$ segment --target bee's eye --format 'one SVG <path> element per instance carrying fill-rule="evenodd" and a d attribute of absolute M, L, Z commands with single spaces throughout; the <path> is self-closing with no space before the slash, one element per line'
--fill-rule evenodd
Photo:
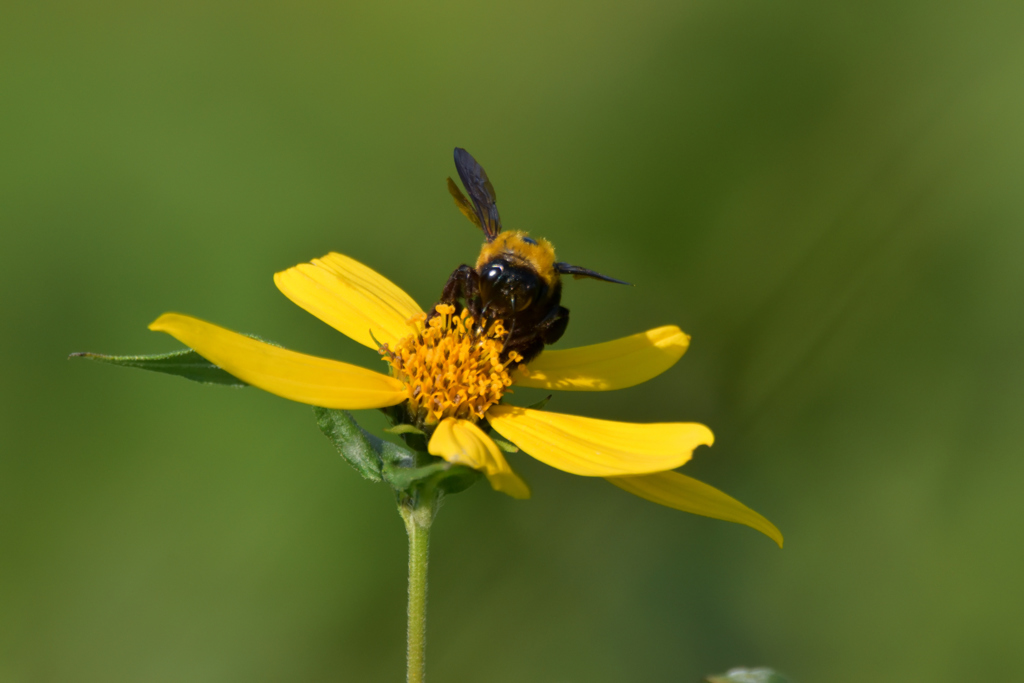
<path fill-rule="evenodd" d="M 494 263 L 489 265 L 488 265 L 483 274 L 484 279 L 492 283 L 499 279 L 504 271 L 504 266 L 500 263 Z"/>

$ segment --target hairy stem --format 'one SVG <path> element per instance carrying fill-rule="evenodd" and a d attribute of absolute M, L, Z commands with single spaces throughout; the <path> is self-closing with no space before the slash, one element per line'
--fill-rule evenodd
<path fill-rule="evenodd" d="M 407 654 L 407 683 L 422 683 L 424 679 L 425 665 L 427 578 L 429 543 L 429 533 L 434 514 L 435 500 L 433 496 L 419 496 L 416 501 L 400 505 L 400 511 L 405 522 L 409 543 L 408 567 Z"/>

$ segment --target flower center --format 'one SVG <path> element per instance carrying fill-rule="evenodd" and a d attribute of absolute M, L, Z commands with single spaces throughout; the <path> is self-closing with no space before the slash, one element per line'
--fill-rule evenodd
<path fill-rule="evenodd" d="M 386 343 L 380 347 L 380 354 L 390 363 L 393 375 L 405 383 L 408 397 L 406 406 L 409 417 L 418 425 L 433 425 L 448 417 L 479 421 L 490 407 L 499 401 L 512 383 L 510 368 L 523 359 L 517 352 L 510 352 L 507 361 L 500 360 L 507 332 L 500 321 L 477 321 L 465 310 L 455 316 L 455 306 L 439 304 L 435 308 L 437 315 L 428 321 L 422 318 L 414 322 L 418 332 L 401 340 L 391 350 Z"/>

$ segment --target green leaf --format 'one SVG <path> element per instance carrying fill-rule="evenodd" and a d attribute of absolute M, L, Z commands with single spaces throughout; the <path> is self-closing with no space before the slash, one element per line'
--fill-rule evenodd
<path fill-rule="evenodd" d="M 190 348 L 165 354 L 117 356 L 83 352 L 69 354 L 69 358 L 85 358 L 94 361 L 176 375 L 190 380 L 208 384 L 216 384 L 239 387 L 248 386 L 247 383 L 233 376 L 207 360 Z"/>
<path fill-rule="evenodd" d="M 734 668 L 723 674 L 712 676 L 706 678 L 707 683 L 789 683 L 789 680 L 771 669 L 767 668 L 757 668 L 753 669 L 739 668 Z"/>
<path fill-rule="evenodd" d="M 376 482 L 382 481 L 382 471 L 385 466 L 394 468 L 411 469 L 415 461 L 414 453 L 402 447 L 374 436 L 360 427 L 348 411 L 315 407 L 313 409 L 319 428 L 333 443 L 341 456 L 366 479 Z"/>

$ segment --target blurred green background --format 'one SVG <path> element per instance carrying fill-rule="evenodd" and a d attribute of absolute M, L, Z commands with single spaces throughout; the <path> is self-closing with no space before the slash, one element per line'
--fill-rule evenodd
<path fill-rule="evenodd" d="M 6 1 L 0 32 L 0 681 L 399 681 L 404 671 L 405 537 L 388 490 L 360 480 L 317 431 L 310 409 L 257 391 L 207 387 L 164 376 L 66 360 L 68 352 L 147 353 L 179 348 L 145 326 L 164 310 L 185 312 L 301 350 L 376 367 L 375 356 L 291 304 L 273 286 L 271 273 L 333 250 L 355 256 L 430 304 L 453 267 L 475 258 L 481 239 L 444 191 L 456 144 L 478 156 L 496 185 L 504 224 L 553 239 L 561 258 L 635 282 L 635 288 L 569 280 L 564 297 L 573 317 L 562 347 L 595 342 L 672 322 L 694 335 L 690 351 L 674 369 L 644 386 L 607 394 L 556 395 L 553 410 L 613 419 L 702 421 L 718 435 L 684 470 L 762 511 L 787 535 L 784 551 L 753 530 L 656 507 L 605 484 L 556 472 L 522 455 L 509 458 L 533 487 L 534 500 L 518 503 L 480 485 L 446 502 L 434 530 L 427 674 L 433 681 L 689 682 L 735 665 L 771 665 L 804 682 L 1009 680 L 1019 671 L 1024 603 L 1024 362 L 1024 4 L 1017 2 L 709 2 L 326 3 L 322 2 L 33 3 Z"/>

